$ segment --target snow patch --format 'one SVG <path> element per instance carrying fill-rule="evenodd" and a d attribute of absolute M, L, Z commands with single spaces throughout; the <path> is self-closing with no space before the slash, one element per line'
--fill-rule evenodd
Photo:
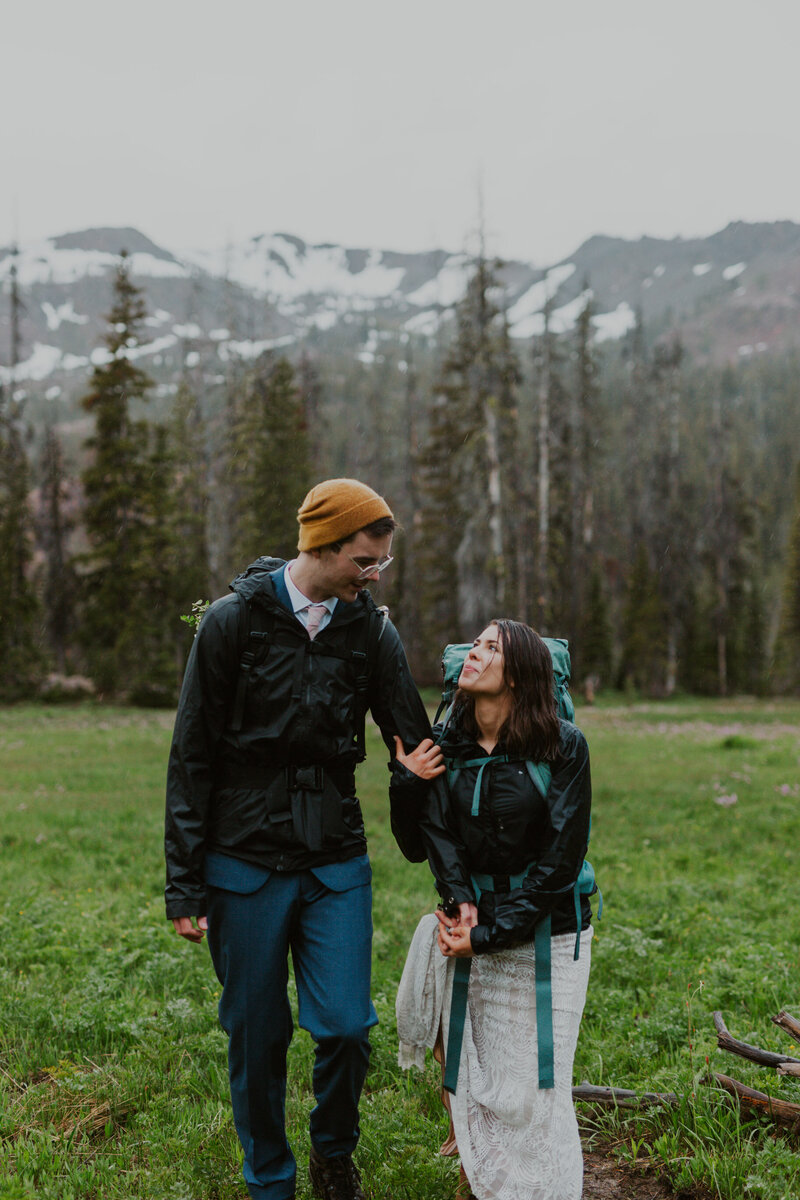
<path fill-rule="evenodd" d="M 614 339 L 619 339 L 636 326 L 636 314 L 626 301 L 622 301 L 614 311 L 596 315 L 591 319 L 596 331 L 595 337 L 598 342 Z"/>
<path fill-rule="evenodd" d="M 0 280 L 8 279 L 15 263 L 19 285 L 25 287 L 45 283 L 67 285 L 85 277 L 104 276 L 115 270 L 120 260 L 118 255 L 106 251 L 56 248 L 53 239 L 39 239 L 22 246 L 17 255 L 8 254 L 0 263 Z M 129 256 L 128 261 L 133 275 L 149 277 L 188 277 L 190 272 L 182 263 L 139 252 Z"/>
<path fill-rule="evenodd" d="M 732 280 L 736 278 L 746 269 L 747 265 L 745 262 L 740 262 L 727 267 L 722 272 L 723 278 L 726 280 Z"/>
<path fill-rule="evenodd" d="M 337 311 L 328 309 L 330 310 L 322 310 L 312 315 L 307 324 L 322 331 L 326 331 L 334 326 L 337 320 Z"/>
<path fill-rule="evenodd" d="M 253 360 L 266 351 L 294 344 L 295 338 L 291 334 L 279 338 L 254 341 L 252 340 L 232 341 L 219 345 L 217 353 L 220 359 L 226 362 L 237 358 Z"/>
<path fill-rule="evenodd" d="M 17 364 L 16 368 L 0 367 L 0 381 L 7 383 L 23 380 L 42 380 L 52 373 L 58 366 L 62 356 L 61 350 L 57 347 L 36 342 L 29 358 Z"/>
<path fill-rule="evenodd" d="M 56 331 L 64 321 L 80 325 L 88 323 L 89 317 L 75 312 L 73 301 L 69 299 L 57 308 L 47 301 L 42 302 L 41 307 L 47 322 L 48 330 Z"/>
<path fill-rule="evenodd" d="M 134 253 L 127 258 L 133 274 L 137 276 L 144 276 L 154 278 L 189 278 L 190 272 L 186 266 L 178 262 L 160 258 L 147 253 Z M 111 256 L 115 264 L 118 260 L 115 256 Z"/>
<path fill-rule="evenodd" d="M 191 322 L 184 324 L 175 324 L 172 328 L 173 333 L 179 338 L 190 339 L 200 338 L 202 335 L 202 329 L 196 323 Z"/>
<path fill-rule="evenodd" d="M 712 270 L 713 264 L 709 262 L 693 265 L 692 270 L 693 274 L 698 277 L 703 276 Z"/>
<path fill-rule="evenodd" d="M 439 329 L 440 321 L 440 317 L 437 312 L 428 310 L 417 314 L 405 322 L 404 327 L 408 332 L 427 337 L 434 337 Z"/>
<path fill-rule="evenodd" d="M 434 306 L 449 307 L 459 302 L 465 295 L 468 283 L 475 269 L 474 260 L 464 255 L 451 257 L 435 276 L 406 296 L 409 303 L 422 308 Z M 406 328 L 412 327 L 407 324 Z"/>
<path fill-rule="evenodd" d="M 120 351 L 120 357 L 124 357 L 132 361 L 140 358 L 160 355 L 162 351 L 175 346 L 178 340 L 174 334 L 168 334 L 151 342 L 125 348 Z M 90 354 L 90 361 L 93 366 L 104 366 L 111 362 L 114 357 L 106 347 L 96 347 Z"/>
<path fill-rule="evenodd" d="M 519 325 L 529 317 L 540 316 L 543 329 L 542 310 L 545 304 L 572 275 L 576 269 L 575 264 L 570 263 L 558 266 L 550 270 L 544 278 L 533 285 L 523 293 L 509 310 L 507 316 L 515 336 L 530 336 L 542 331 L 531 328 L 530 332 L 519 330 Z"/>
<path fill-rule="evenodd" d="M 60 369 L 69 371 L 89 366 L 89 357 L 71 354 L 65 354 L 60 363 Z"/>
<path fill-rule="evenodd" d="M 352 272 L 345 247 L 330 245 L 311 246 L 277 234 L 253 239 L 220 252 L 188 251 L 186 257 L 211 273 L 263 294 L 277 294 L 283 299 L 293 299 L 304 295 L 334 293 L 344 296 L 374 299 L 396 295 L 405 274 L 404 267 L 387 267 L 383 261 L 383 252 L 373 249 L 366 252 L 366 261 L 362 270 Z"/>

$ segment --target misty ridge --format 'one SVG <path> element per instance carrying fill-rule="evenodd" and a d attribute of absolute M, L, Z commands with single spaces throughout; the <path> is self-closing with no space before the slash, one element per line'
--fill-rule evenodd
<path fill-rule="evenodd" d="M 362 478 L 387 496 L 403 528 L 380 600 L 389 604 L 419 681 L 435 684 L 441 648 L 503 612 L 570 640 L 576 685 L 590 696 L 609 686 L 654 695 L 792 690 L 800 686 L 800 533 L 795 481 L 798 456 L 797 345 L 800 298 L 800 224 L 732 224 L 706 239 L 591 238 L 562 262 L 545 267 L 439 250 L 413 254 L 307 243 L 289 234 L 264 235 L 213 253 L 162 248 L 134 229 L 93 229 L 0 250 L 0 349 L 4 611 L 18 614 L 2 635 L 13 661 L 6 698 L 39 693 L 47 677 L 79 677 L 100 694 L 152 705 L 174 702 L 190 635 L 180 619 L 198 598 L 221 595 L 233 573 L 258 554 L 293 553 L 296 504 L 314 479 L 339 475 Z"/>

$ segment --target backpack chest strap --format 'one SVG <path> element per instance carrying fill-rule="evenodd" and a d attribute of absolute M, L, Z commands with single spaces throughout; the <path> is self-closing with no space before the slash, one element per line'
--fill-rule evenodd
<path fill-rule="evenodd" d="M 451 789 L 461 770 L 466 768 L 479 767 L 473 792 L 471 811 L 471 817 L 479 816 L 481 792 L 485 769 L 489 766 L 496 763 L 506 763 L 511 761 L 507 755 L 488 755 L 468 760 L 458 759 L 446 759 L 448 780 Z"/>

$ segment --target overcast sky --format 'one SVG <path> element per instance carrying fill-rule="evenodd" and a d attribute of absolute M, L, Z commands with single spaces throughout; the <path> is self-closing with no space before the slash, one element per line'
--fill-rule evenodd
<path fill-rule="evenodd" d="M 112 0 L 23 0 L 3 5 L 1 245 L 10 242 L 16 226 L 21 241 L 96 225 L 132 225 L 172 249 L 215 246 L 263 232 L 290 232 L 309 240 L 394 249 L 475 249 L 482 193 L 487 251 L 549 266 L 594 233 L 691 237 L 715 232 L 732 220 L 800 219 L 798 65 L 800 7 L 795 0 L 667 0 L 149 0 L 123 5 Z"/>

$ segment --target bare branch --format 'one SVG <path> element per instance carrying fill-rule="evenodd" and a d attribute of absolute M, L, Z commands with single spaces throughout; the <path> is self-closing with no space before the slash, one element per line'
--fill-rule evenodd
<path fill-rule="evenodd" d="M 800 1105 L 773 1098 L 764 1093 L 760 1092 L 722 1074 L 715 1074 L 715 1080 L 726 1091 L 733 1095 L 737 1096 L 742 1106 L 771 1117 L 778 1122 L 791 1125 L 800 1130 Z"/>
<path fill-rule="evenodd" d="M 587 1081 L 583 1081 L 580 1085 L 572 1088 L 572 1094 L 573 1100 L 579 1100 L 604 1105 L 623 1108 L 635 1108 L 659 1104 L 672 1105 L 678 1103 L 678 1097 L 672 1093 L 644 1093 L 640 1095 L 634 1091 L 617 1088 L 599 1087 L 591 1084 Z"/>
<path fill-rule="evenodd" d="M 783 1009 L 779 1014 L 771 1018 L 772 1022 L 778 1026 L 798 1042 L 800 1042 L 800 1021 L 793 1017 Z"/>
<path fill-rule="evenodd" d="M 800 1060 L 787 1055 L 771 1052 L 738 1040 L 733 1037 L 728 1030 L 720 1012 L 713 1012 L 713 1018 L 718 1037 L 718 1046 L 722 1049 L 764 1066 L 776 1068 L 785 1063 L 800 1063 Z"/>

